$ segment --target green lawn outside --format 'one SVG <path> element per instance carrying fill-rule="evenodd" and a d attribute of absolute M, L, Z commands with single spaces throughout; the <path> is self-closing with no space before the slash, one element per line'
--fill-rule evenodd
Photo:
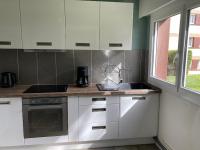
<path fill-rule="evenodd" d="M 186 88 L 187 88 L 191 89 L 195 91 L 199 91 L 200 93 L 200 75 L 188 75 L 186 79 Z M 171 83 L 175 83 L 175 76 L 168 76 L 167 81 Z"/>

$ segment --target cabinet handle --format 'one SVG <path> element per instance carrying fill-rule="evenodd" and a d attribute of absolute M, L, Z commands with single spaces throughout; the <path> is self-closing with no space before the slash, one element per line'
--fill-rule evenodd
<path fill-rule="evenodd" d="M 52 46 L 52 42 L 36 42 L 36 45 L 39 46 Z"/>
<path fill-rule="evenodd" d="M 79 46 L 82 47 L 80 46 L 85 47 L 90 47 L 90 43 L 75 43 L 75 44 L 78 48 Z"/>
<path fill-rule="evenodd" d="M 124 45 L 121 43 L 109 43 L 109 47 L 122 47 Z"/>
<path fill-rule="evenodd" d="M 92 130 L 95 130 L 106 129 L 106 126 L 92 126 Z"/>
<path fill-rule="evenodd" d="M 0 105 L 9 105 L 10 103 L 10 101 L 3 101 L 5 102 L 0 102 Z"/>
<path fill-rule="evenodd" d="M 92 102 L 101 101 L 106 101 L 106 98 L 92 98 Z"/>
<path fill-rule="evenodd" d="M 94 108 L 93 107 L 92 112 L 99 112 L 106 111 L 106 108 Z"/>
<path fill-rule="evenodd" d="M 0 41 L 0 45 L 11 45 L 11 41 Z"/>
<path fill-rule="evenodd" d="M 145 100 L 147 98 L 145 97 L 132 97 L 132 100 Z"/>

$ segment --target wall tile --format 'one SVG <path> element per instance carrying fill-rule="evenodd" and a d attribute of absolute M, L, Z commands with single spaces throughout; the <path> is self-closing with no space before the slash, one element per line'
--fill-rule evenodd
<path fill-rule="evenodd" d="M 58 52 L 56 53 L 57 69 L 57 83 L 60 84 L 71 84 L 75 82 L 74 72 L 75 70 L 74 71 L 73 56 L 73 52 L 71 49 L 70 51 L 62 52 Z"/>
<path fill-rule="evenodd" d="M 114 65 L 118 66 L 114 69 L 110 71 L 114 73 L 111 74 L 111 76 L 114 80 L 115 82 L 119 82 L 121 78 L 122 80 L 123 78 L 124 83 L 125 81 L 125 71 L 120 70 L 121 71 L 120 76 L 119 78 L 119 74 L 119 69 L 123 69 L 125 68 L 124 64 L 125 66 L 124 61 L 124 51 L 110 51 L 109 58 L 109 63 L 110 65 Z"/>
<path fill-rule="evenodd" d="M 132 51 L 125 51 L 125 68 L 126 68 L 130 71 L 126 71 L 125 76 L 126 74 L 125 81 L 126 82 L 137 82 L 141 81 L 141 58 L 142 60 L 141 55 L 142 51 L 136 50 Z"/>
<path fill-rule="evenodd" d="M 23 52 L 23 50 L 19 50 L 19 56 L 18 54 L 19 58 L 19 84 L 25 85 L 36 84 L 37 82 L 37 60 L 36 56 L 37 56 L 35 52 Z"/>
<path fill-rule="evenodd" d="M 4 50 L 0 50 L 0 73 L 5 72 L 12 72 L 16 73 L 17 76 L 18 74 L 18 69 L 17 54 L 17 50 L 11 50 L 8 49 Z"/>
<path fill-rule="evenodd" d="M 38 76 L 39 84 L 56 84 L 56 68 L 55 57 L 55 53 L 53 52 L 39 52 L 38 55 Z"/>
<path fill-rule="evenodd" d="M 74 51 L 75 59 L 75 76 L 77 73 L 77 67 L 80 66 L 88 66 L 89 77 L 89 81 L 91 84 L 91 78 L 92 80 L 91 74 L 92 76 L 91 71 L 91 60 L 92 62 L 91 57 L 91 51 L 87 50 L 88 51 L 83 50 L 85 51 L 81 50 L 76 50 Z"/>
<path fill-rule="evenodd" d="M 105 79 L 104 71 L 106 66 L 108 65 L 108 58 L 107 54 L 108 55 L 106 51 L 92 51 L 92 67 L 93 83 L 102 83 Z"/>

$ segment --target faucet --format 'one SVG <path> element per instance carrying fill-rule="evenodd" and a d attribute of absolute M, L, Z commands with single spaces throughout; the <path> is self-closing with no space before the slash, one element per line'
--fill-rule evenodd
<path fill-rule="evenodd" d="M 128 71 L 128 69 L 126 68 L 119 68 L 119 84 L 122 83 L 123 83 L 123 82 L 122 73 L 121 75 L 122 71 Z"/>
<path fill-rule="evenodd" d="M 110 74 L 109 70 L 110 72 L 110 69 L 115 70 L 115 73 L 118 73 L 119 82 L 113 81 L 113 80 L 109 78 L 109 80 L 110 80 L 115 83 L 118 84 L 123 83 L 123 80 L 122 71 L 126 71 L 129 69 L 125 68 L 120 68 L 119 66 L 111 64 L 110 64 L 106 65 L 106 67 L 104 69 L 104 74 L 107 79 L 109 72 Z"/>

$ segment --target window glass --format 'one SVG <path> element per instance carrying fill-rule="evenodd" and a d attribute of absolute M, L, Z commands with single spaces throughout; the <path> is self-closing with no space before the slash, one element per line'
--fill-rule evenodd
<path fill-rule="evenodd" d="M 196 18 L 195 24 L 191 25 L 191 22 L 189 26 L 188 39 L 187 52 L 185 70 L 185 74 L 184 87 L 185 87 L 191 90 L 200 92 L 200 7 L 193 9 L 190 12 L 190 20 L 192 19 L 195 14 Z M 190 39 L 193 38 L 193 45 L 191 48 L 190 43 Z"/>
<path fill-rule="evenodd" d="M 173 16 L 157 22 L 155 24 L 155 34 L 154 53 L 154 57 L 153 72 L 153 76 L 158 79 L 174 84 L 175 84 L 176 80 L 176 64 L 178 48 L 179 37 L 180 21 L 181 15 L 179 14 L 174 16 Z"/>

